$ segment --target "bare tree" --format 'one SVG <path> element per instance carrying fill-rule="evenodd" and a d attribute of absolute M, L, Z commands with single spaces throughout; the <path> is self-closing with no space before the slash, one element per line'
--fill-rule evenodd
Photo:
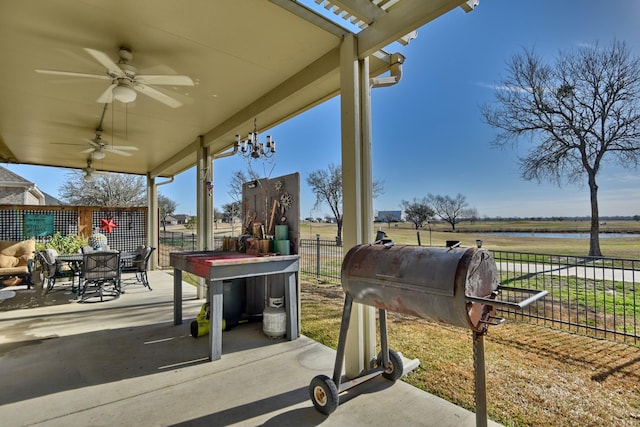
<path fill-rule="evenodd" d="M 614 40 L 608 48 L 602 50 L 598 45 L 580 48 L 576 51 L 561 52 L 553 65 L 548 65 L 532 50 L 524 49 L 522 53 L 514 55 L 508 63 L 508 76 L 496 87 L 496 107 L 484 106 L 482 112 L 487 123 L 500 131 L 493 145 L 502 147 L 509 143 L 519 143 L 524 136 L 532 143 L 528 154 L 520 159 L 523 179 L 540 181 L 547 179 L 559 185 L 563 182 L 582 182 L 585 177 L 590 190 L 591 220 L 589 256 L 602 256 L 599 243 L 598 174 L 605 161 L 615 160 L 615 164 L 623 167 L 636 168 L 640 157 L 640 59 L 631 56 L 625 43 Z"/>
<path fill-rule="evenodd" d="M 472 223 L 474 223 L 478 220 L 479 216 L 479 214 L 477 208 L 471 207 L 470 208 L 466 208 L 461 212 L 461 216 Z"/>
<path fill-rule="evenodd" d="M 238 202 L 242 202 L 242 193 L 243 183 L 244 183 L 250 180 L 243 170 L 239 170 L 232 172 L 232 177 L 228 194 L 234 201 Z M 255 179 L 254 177 L 250 179 Z"/>
<path fill-rule="evenodd" d="M 466 197 L 459 193 L 455 198 L 449 196 L 435 195 L 429 194 L 427 198 L 428 203 L 435 213 L 437 215 L 444 221 L 448 223 L 452 226 L 452 231 L 455 231 L 455 226 L 461 219 L 468 205 Z"/>
<path fill-rule="evenodd" d="M 327 170 L 318 170 L 309 174 L 306 180 L 316 197 L 315 207 L 316 209 L 324 203 L 328 204 L 337 222 L 337 229 L 336 244 L 342 245 L 342 227 L 343 223 L 342 206 L 342 171 L 340 165 L 330 164 Z M 383 185 L 381 181 L 373 181 L 373 197 L 383 193 Z"/>
<path fill-rule="evenodd" d="M 223 221 L 228 223 L 232 225 L 232 233 L 234 230 L 234 222 L 235 218 L 239 217 L 241 213 L 241 201 L 234 201 L 229 203 L 223 204 L 222 207 L 221 217 Z"/>
<path fill-rule="evenodd" d="M 391 212 L 386 212 L 383 214 L 383 218 L 382 218 L 385 223 L 387 223 L 389 229 L 390 229 L 390 225 L 395 219 L 395 217 L 393 213 Z"/>
<path fill-rule="evenodd" d="M 73 171 L 65 175 L 65 181 L 60 185 L 59 192 L 62 199 L 68 204 L 82 206 L 102 206 L 115 207 L 146 206 L 146 185 L 143 177 L 138 175 L 107 173 L 94 174 L 93 179 L 88 180 L 83 178 L 85 174 L 81 171 Z"/>
<path fill-rule="evenodd" d="M 336 219 L 337 225 L 337 244 L 340 245 L 342 240 L 342 226 L 343 222 L 342 211 L 342 183 L 341 168 L 333 164 L 330 164 L 328 170 L 318 170 L 311 172 L 307 178 L 307 183 L 311 188 L 316 197 L 315 208 L 317 208 L 325 202 L 331 210 L 333 215 Z"/>
<path fill-rule="evenodd" d="M 430 207 L 426 198 L 418 199 L 414 198 L 412 202 L 402 200 L 400 204 L 404 211 L 406 220 L 412 222 L 416 230 L 418 230 L 423 227 L 426 222 L 434 215 L 434 211 Z"/>
<path fill-rule="evenodd" d="M 233 202 L 222 205 L 223 214 L 220 216 L 225 220 L 229 220 L 232 230 L 231 229 L 232 234 L 235 234 L 235 224 L 234 217 L 243 217 L 242 206 L 242 196 L 243 184 L 251 180 L 256 180 L 259 184 L 260 182 L 259 178 L 254 170 L 249 166 L 247 175 L 243 170 L 233 171 L 228 194 L 233 200 Z"/>
<path fill-rule="evenodd" d="M 166 196 L 159 194 L 158 197 L 158 204 L 159 214 L 163 227 L 163 231 L 166 231 L 166 227 L 167 217 L 173 215 L 177 207 L 177 203 Z"/>

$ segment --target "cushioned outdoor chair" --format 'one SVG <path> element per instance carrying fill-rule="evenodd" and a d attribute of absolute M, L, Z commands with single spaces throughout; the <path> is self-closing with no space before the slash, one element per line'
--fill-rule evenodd
<path fill-rule="evenodd" d="M 31 289 L 32 281 L 31 275 L 33 267 L 33 260 L 35 249 L 35 240 L 30 239 L 22 241 L 10 241 L 0 240 L 0 286 L 11 286 L 19 284 L 27 284 L 27 289 Z"/>
<path fill-rule="evenodd" d="M 80 276 L 81 265 L 81 261 L 65 261 L 59 259 L 59 253 L 54 249 L 48 248 L 36 253 L 35 257 L 38 267 L 34 271 L 37 273 L 45 293 L 51 292 L 58 279 L 65 279 L 70 280 L 74 294 L 77 290 L 75 283 L 76 278 Z"/>
<path fill-rule="evenodd" d="M 36 260 L 39 265 L 38 271 L 43 288 L 47 293 L 52 290 L 58 277 L 58 266 L 56 260 L 58 254 L 55 249 L 46 249 L 42 251 L 36 252 Z"/>
<path fill-rule="evenodd" d="M 81 283 L 79 291 L 80 301 L 84 302 L 93 297 L 99 297 L 100 301 L 104 301 L 105 295 L 113 299 L 117 298 L 121 292 L 121 274 L 120 253 L 117 251 L 93 251 L 95 252 L 83 253 L 83 260 L 81 276 Z"/>

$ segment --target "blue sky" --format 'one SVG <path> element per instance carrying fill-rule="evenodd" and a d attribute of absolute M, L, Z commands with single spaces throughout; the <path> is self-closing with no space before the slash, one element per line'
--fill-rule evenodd
<path fill-rule="evenodd" d="M 424 197 L 429 193 L 455 196 L 458 192 L 465 195 L 470 206 L 476 208 L 481 216 L 590 216 L 588 188 L 586 184 L 557 186 L 547 182 L 540 183 L 521 180 L 516 158 L 526 153 L 525 148 L 499 150 L 489 146 L 496 132 L 481 120 L 480 105 L 493 100 L 492 85 L 504 76 L 506 60 L 524 47 L 533 48 L 547 58 L 553 58 L 560 51 L 598 42 L 606 46 L 615 38 L 626 42 L 634 55 L 640 56 L 640 2 L 633 0 L 538 0 L 533 2 L 517 0 L 481 0 L 479 6 L 470 14 L 456 9 L 421 28 L 416 39 L 407 46 L 389 46 L 388 52 L 401 52 L 406 58 L 401 82 L 391 87 L 374 89 L 372 95 L 373 133 L 373 178 L 384 181 L 384 193 L 373 201 L 375 210 L 400 210 L 400 201 Z M 255 169 L 272 178 L 299 171 L 301 178 L 301 216 L 323 216 L 331 212 L 326 205 L 314 210 L 314 198 L 305 181 L 309 173 L 340 162 L 340 122 L 339 99 L 335 98 L 267 132 L 277 141 L 278 150 L 273 165 L 256 163 Z M 640 171 L 624 169 L 609 163 L 598 176 L 600 211 L 601 216 L 640 214 Z M 174 182 L 160 187 L 160 192 L 178 203 L 178 213 L 196 214 L 195 173 L 193 169 L 178 175 Z M 41 189 L 55 196 L 67 172 L 61 169 L 2 164 L 7 168 L 36 183 Z M 228 191 L 231 172 L 246 168 L 245 161 L 237 157 L 219 159 L 214 165 L 215 181 L 214 199 L 216 208 L 231 201 Z"/>

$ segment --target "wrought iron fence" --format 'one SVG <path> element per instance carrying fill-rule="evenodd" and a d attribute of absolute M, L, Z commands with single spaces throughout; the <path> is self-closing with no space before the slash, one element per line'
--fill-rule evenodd
<path fill-rule="evenodd" d="M 640 295 L 637 286 L 640 279 L 640 260 L 605 258 L 590 258 L 564 255 L 540 254 L 492 250 L 500 275 L 500 284 L 506 287 L 499 298 L 512 301 L 524 299 L 517 292 L 508 290 L 508 287 L 541 290 L 548 290 L 548 296 L 522 310 L 500 310 L 501 316 L 563 329 L 583 335 L 636 344 L 640 344 Z M 339 283 L 343 249 L 333 241 L 316 239 L 300 239 L 301 273 L 326 282 Z"/>
<path fill-rule="evenodd" d="M 530 305 L 523 310 L 500 310 L 500 316 L 567 330 L 583 335 L 640 345 L 640 296 L 637 286 L 640 279 L 640 260 L 608 258 L 597 258 L 491 250 L 497 264 L 500 276 L 500 284 L 507 288 L 502 291 L 500 298 L 507 300 L 523 299 L 508 287 L 549 291 L 544 299 Z M 300 275 L 329 283 L 340 283 L 343 248 L 333 240 L 299 239 Z M 178 236 L 182 233 L 166 233 L 161 239 L 160 251 L 161 265 L 168 266 L 168 253 L 174 251 L 195 250 L 195 235 Z M 215 247 L 221 248 L 221 238 L 216 240 Z M 164 242 L 171 243 L 170 248 Z"/>
<path fill-rule="evenodd" d="M 637 287 L 640 276 L 640 260 L 608 258 L 595 258 L 561 255 L 498 251 L 492 251 L 500 272 L 502 285 L 507 286 L 549 291 L 544 299 L 532 304 L 523 310 L 502 310 L 503 315 L 539 324 L 561 328 L 584 335 L 616 341 L 630 342 L 636 344 L 640 344 L 640 297 Z M 509 299 L 515 296 L 514 292 L 502 291 L 501 299 Z"/>
<path fill-rule="evenodd" d="M 341 277 L 341 269 L 343 257 L 343 250 L 342 246 L 337 244 L 335 240 L 322 240 L 318 237 L 315 239 L 300 239 L 299 249 L 300 261 L 300 270 L 301 274 L 306 274 L 322 281 L 340 283 Z"/>
<path fill-rule="evenodd" d="M 160 231 L 159 236 L 158 265 L 162 268 L 169 268 L 170 264 L 169 257 L 169 253 L 174 252 L 193 251 L 197 250 L 197 235 L 194 233 L 188 233 L 169 231 Z M 223 237 L 214 236 L 214 245 L 213 250 L 217 250 L 222 248 L 222 243 Z"/>

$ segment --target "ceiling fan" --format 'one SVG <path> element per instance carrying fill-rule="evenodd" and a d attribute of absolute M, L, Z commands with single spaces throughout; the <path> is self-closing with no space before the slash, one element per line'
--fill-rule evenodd
<path fill-rule="evenodd" d="M 119 50 L 119 59 L 116 64 L 108 55 L 100 51 L 88 48 L 83 49 L 106 69 L 106 74 L 97 74 L 41 69 L 35 69 L 37 73 L 76 77 L 92 78 L 112 81 L 111 85 L 98 97 L 97 102 L 102 103 L 110 103 L 115 99 L 123 103 L 134 102 L 139 92 L 173 108 L 181 107 L 182 103 L 149 85 L 193 86 L 194 82 L 190 77 L 182 75 L 138 75 L 135 67 L 128 63 L 133 57 L 130 49 L 122 47 Z"/>
<path fill-rule="evenodd" d="M 91 153 L 91 158 L 98 160 L 102 159 L 106 156 L 105 151 L 124 156 L 130 156 L 133 154 L 128 151 L 136 151 L 139 149 L 134 146 L 126 146 L 110 145 L 105 141 L 101 139 L 102 130 L 98 129 L 97 128 L 94 139 L 87 139 L 87 142 L 92 146 L 80 152 L 83 153 Z"/>

